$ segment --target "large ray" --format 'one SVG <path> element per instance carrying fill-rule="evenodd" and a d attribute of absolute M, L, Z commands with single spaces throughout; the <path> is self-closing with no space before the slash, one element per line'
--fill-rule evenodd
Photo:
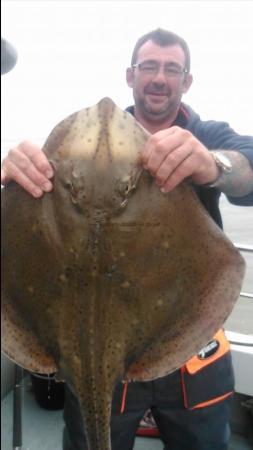
<path fill-rule="evenodd" d="M 209 341 L 228 316 L 239 294 L 244 271 L 244 261 L 238 252 L 204 210 L 189 184 L 183 183 L 169 194 L 162 194 L 149 174 L 140 167 L 140 152 L 149 134 L 128 113 L 121 111 L 110 99 L 105 98 L 96 105 L 74 114 L 55 127 L 44 146 L 44 151 L 55 169 L 54 190 L 35 200 L 14 182 L 2 190 L 2 313 L 3 351 L 18 364 L 31 371 L 43 373 L 58 372 L 73 388 L 79 399 L 90 450 L 110 450 L 110 415 L 112 394 L 116 382 L 120 380 L 150 380 L 167 374 L 180 367 Z"/>

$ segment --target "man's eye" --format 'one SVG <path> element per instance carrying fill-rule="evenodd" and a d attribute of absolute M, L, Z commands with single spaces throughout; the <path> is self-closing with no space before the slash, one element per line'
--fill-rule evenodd
<path fill-rule="evenodd" d="M 145 65 L 140 67 L 142 69 L 140 70 L 147 71 L 155 71 L 157 69 L 156 66 L 149 65 Z"/>
<path fill-rule="evenodd" d="M 171 68 L 167 68 L 165 69 L 166 73 L 171 74 L 180 74 L 181 72 L 182 71 L 178 68 L 177 68 L 169 67 Z"/>

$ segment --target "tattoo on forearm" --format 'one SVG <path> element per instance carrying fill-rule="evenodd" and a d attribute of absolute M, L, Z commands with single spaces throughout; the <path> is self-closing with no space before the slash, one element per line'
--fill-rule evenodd
<path fill-rule="evenodd" d="M 229 158 L 232 164 L 233 168 L 232 172 L 221 177 L 219 183 L 219 189 L 226 194 L 232 197 L 239 197 L 244 196 L 248 194 L 253 191 L 253 171 L 248 160 L 245 156 L 238 152 L 230 150 L 232 151 L 223 151 Z"/>

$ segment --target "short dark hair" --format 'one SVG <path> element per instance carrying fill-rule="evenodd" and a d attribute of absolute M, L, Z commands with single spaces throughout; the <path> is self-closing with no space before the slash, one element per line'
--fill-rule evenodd
<path fill-rule="evenodd" d="M 144 35 L 138 39 L 134 48 L 131 61 L 131 66 L 137 62 L 137 58 L 138 52 L 144 43 L 150 40 L 156 44 L 162 47 L 174 45 L 179 44 L 183 50 L 185 55 L 185 69 L 190 72 L 190 53 L 188 45 L 185 40 L 176 34 L 170 31 L 159 28 Z"/>

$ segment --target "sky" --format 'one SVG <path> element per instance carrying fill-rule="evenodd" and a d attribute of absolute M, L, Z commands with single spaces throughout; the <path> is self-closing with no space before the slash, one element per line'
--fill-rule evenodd
<path fill-rule="evenodd" d="M 183 99 L 205 119 L 225 120 L 237 131 L 242 134 L 252 134 L 252 119 L 251 106 L 253 102 L 252 76 L 253 70 L 253 28 L 252 24 L 253 8 L 253 1 L 169 1 L 122 1 L 88 1 L 34 0 L 26 1 L 2 0 L 2 36 L 14 45 L 18 53 L 18 61 L 14 69 L 1 77 L 2 87 L 2 143 L 3 157 L 8 149 L 26 138 L 42 145 L 55 125 L 67 116 L 78 110 L 96 104 L 102 97 L 109 96 L 122 109 L 132 103 L 132 93 L 125 82 L 125 70 L 130 62 L 132 50 L 136 41 L 141 35 L 158 27 L 173 31 L 185 38 L 191 49 L 193 85 Z"/>

